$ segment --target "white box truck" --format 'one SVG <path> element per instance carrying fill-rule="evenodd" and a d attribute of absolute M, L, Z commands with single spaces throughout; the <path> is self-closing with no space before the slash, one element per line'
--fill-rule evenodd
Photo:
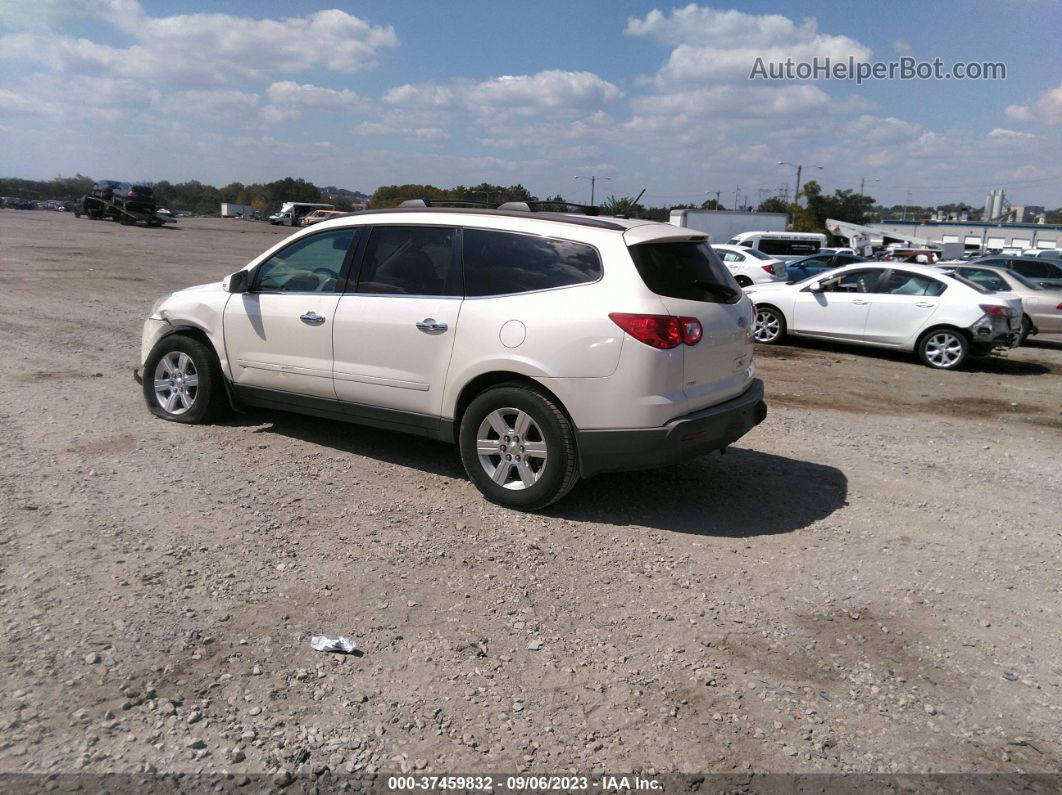
<path fill-rule="evenodd" d="M 222 203 L 220 213 L 221 217 L 228 218 L 234 218 L 241 217 L 248 218 L 252 216 L 254 211 L 252 206 L 232 203 Z"/>
<path fill-rule="evenodd" d="M 688 228 L 707 233 L 710 237 L 710 242 L 724 243 L 741 233 L 752 231 L 768 231 L 785 232 L 787 224 L 787 215 L 783 213 L 759 212 L 743 212 L 720 210 L 690 209 L 672 209 L 669 216 L 669 223 L 676 226 Z"/>

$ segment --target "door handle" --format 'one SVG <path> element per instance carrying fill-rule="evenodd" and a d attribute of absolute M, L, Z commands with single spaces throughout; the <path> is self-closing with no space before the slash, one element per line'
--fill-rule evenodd
<path fill-rule="evenodd" d="M 443 322 L 439 322 L 432 318 L 427 318 L 422 321 L 416 323 L 416 327 L 422 332 L 430 334 L 439 334 L 448 330 L 448 325 Z"/>
<path fill-rule="evenodd" d="M 312 311 L 309 312 L 305 313 L 300 316 L 300 320 L 309 325 L 315 326 L 323 324 L 326 318 Z"/>
<path fill-rule="evenodd" d="M 852 301 L 852 305 L 860 306 L 865 305 L 867 305 L 869 302 L 865 300 L 854 300 Z"/>
<path fill-rule="evenodd" d="M 915 306 L 921 308 L 932 308 L 935 304 L 928 302 L 916 302 Z"/>

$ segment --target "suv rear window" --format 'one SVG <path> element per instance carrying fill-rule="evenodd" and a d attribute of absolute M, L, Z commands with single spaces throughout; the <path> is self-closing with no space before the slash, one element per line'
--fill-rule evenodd
<path fill-rule="evenodd" d="M 463 251 L 465 294 L 470 297 L 513 294 L 564 287 L 597 281 L 602 275 L 601 261 L 595 248 L 584 243 L 541 237 L 535 235 L 465 228 L 463 232 Z"/>
<path fill-rule="evenodd" d="M 739 300 L 742 293 L 736 282 L 714 252 L 706 242 L 670 242 L 641 244 L 629 248 L 631 256 L 642 279 L 648 288 L 658 295 L 675 298 L 715 303 L 733 303 Z"/>

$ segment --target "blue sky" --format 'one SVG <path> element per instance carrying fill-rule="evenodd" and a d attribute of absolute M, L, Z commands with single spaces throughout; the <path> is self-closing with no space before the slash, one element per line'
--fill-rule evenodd
<path fill-rule="evenodd" d="M 647 2 L 321 2 L 156 2 L 149 0 L 0 0 L 0 175 L 40 178 L 79 172 L 99 178 L 247 183 L 291 175 L 368 192 L 383 183 L 428 182 L 436 185 L 521 182 L 533 192 L 587 201 L 589 185 L 575 175 L 598 175 L 598 196 L 644 194 L 649 205 L 698 202 L 718 191 L 729 207 L 737 189 L 752 203 L 795 179 L 777 160 L 824 166 L 806 171 L 829 189 L 859 187 L 885 203 L 964 201 L 980 205 L 989 187 L 1004 187 L 1013 203 L 1062 206 L 1062 62 L 1056 37 L 1062 28 L 1062 5 L 1052 0 L 937 3 L 761 2 L 670 5 Z M 884 62 L 908 55 L 921 60 L 1005 62 L 1008 78 L 995 81 L 749 81 L 754 59 L 848 57 Z"/>

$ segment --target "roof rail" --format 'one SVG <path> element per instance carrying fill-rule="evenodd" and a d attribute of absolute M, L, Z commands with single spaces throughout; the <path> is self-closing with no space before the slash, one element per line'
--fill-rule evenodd
<path fill-rule="evenodd" d="M 464 206 L 481 207 L 492 209 L 497 205 L 489 202 L 457 199 L 428 199 L 418 198 L 405 200 L 397 206 L 401 208 L 421 208 L 437 206 Z"/>
<path fill-rule="evenodd" d="M 404 200 L 397 207 L 402 208 L 453 207 L 467 206 L 480 208 L 527 212 L 548 211 L 555 211 L 559 207 L 561 212 L 567 212 L 571 209 L 581 210 L 587 216 L 600 216 L 600 207 L 595 205 L 585 205 L 562 201 L 507 201 L 500 204 L 482 201 L 451 199 L 428 199 L 418 198 Z"/>
<path fill-rule="evenodd" d="M 553 207 L 574 208 L 582 211 L 586 216 L 596 216 L 600 215 L 600 207 L 596 205 L 586 205 L 573 203 L 565 201 L 550 201 L 536 201 L 527 203 L 532 211 L 537 211 L 541 208 L 546 207 Z"/>

